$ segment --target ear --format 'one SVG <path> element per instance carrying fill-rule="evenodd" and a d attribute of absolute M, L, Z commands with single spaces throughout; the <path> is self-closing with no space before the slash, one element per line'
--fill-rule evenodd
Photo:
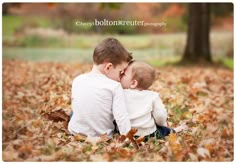
<path fill-rule="evenodd" d="M 110 72 L 109 71 L 112 69 L 110 68 L 114 65 L 111 63 L 106 63 L 104 69 L 104 71 L 106 74 Z"/>
<path fill-rule="evenodd" d="M 132 80 L 132 83 L 130 87 L 131 89 L 135 89 L 137 87 L 138 83 L 138 81 L 136 80 Z"/>

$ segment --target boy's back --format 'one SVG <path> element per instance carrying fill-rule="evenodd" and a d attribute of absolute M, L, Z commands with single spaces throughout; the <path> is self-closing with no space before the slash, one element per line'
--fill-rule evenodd
<path fill-rule="evenodd" d="M 130 127 L 130 123 L 126 121 L 129 115 L 125 115 L 126 111 L 126 106 L 124 102 L 124 98 L 123 91 L 121 85 L 117 82 L 106 77 L 105 75 L 97 73 L 85 73 L 87 74 L 80 75 L 75 78 L 72 85 L 72 104 L 73 114 L 68 126 L 69 131 L 73 134 L 81 133 L 90 136 L 100 136 L 105 133 L 110 137 L 113 133 L 114 128 L 113 121 L 114 119 L 120 126 L 120 132 L 125 134 Z"/>
<path fill-rule="evenodd" d="M 158 93 L 152 91 L 146 90 L 126 89 L 125 88 L 124 93 L 125 97 L 128 111 L 131 123 L 131 126 L 138 129 L 138 131 L 136 135 L 140 136 L 144 136 L 153 133 L 156 129 L 156 125 L 154 124 L 157 124 L 161 126 L 166 126 L 166 123 L 167 113 L 161 99 L 160 98 Z"/>

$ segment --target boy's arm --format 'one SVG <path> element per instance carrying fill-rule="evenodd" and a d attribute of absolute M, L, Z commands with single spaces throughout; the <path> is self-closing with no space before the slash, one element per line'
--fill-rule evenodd
<path fill-rule="evenodd" d="M 114 118 L 116 121 L 119 131 L 121 135 L 123 134 L 127 134 L 131 128 L 131 125 L 127 109 L 125 102 L 125 99 L 122 87 L 120 85 L 114 90 L 113 95 L 113 112 Z"/>
<path fill-rule="evenodd" d="M 163 105 L 161 98 L 160 100 L 159 94 L 154 92 L 153 95 L 153 109 L 152 114 L 154 118 L 157 125 L 162 126 L 167 126 L 167 114 L 164 104 Z"/>
<path fill-rule="evenodd" d="M 77 98 L 80 96 L 78 95 L 79 93 L 77 90 L 77 83 L 75 78 L 72 83 L 71 94 L 71 99 L 72 103 L 71 101 L 72 113 L 78 106 L 78 102 Z"/>

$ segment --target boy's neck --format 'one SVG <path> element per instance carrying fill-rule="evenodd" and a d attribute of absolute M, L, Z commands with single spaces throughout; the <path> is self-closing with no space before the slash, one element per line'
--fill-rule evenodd
<path fill-rule="evenodd" d="M 100 65 L 96 65 L 94 64 L 92 68 L 91 73 L 93 73 L 104 74 L 101 68 L 100 69 Z"/>

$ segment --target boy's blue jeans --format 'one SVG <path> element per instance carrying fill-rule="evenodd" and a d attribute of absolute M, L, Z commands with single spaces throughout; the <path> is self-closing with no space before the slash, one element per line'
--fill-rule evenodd
<path fill-rule="evenodd" d="M 149 138 L 154 137 L 158 139 L 165 138 L 163 137 L 168 136 L 171 132 L 172 130 L 175 134 L 175 130 L 167 127 L 163 126 L 156 125 L 157 129 L 156 131 L 151 134 L 150 134 L 144 137 L 146 138 L 144 140 L 145 142 L 148 141 Z"/>

